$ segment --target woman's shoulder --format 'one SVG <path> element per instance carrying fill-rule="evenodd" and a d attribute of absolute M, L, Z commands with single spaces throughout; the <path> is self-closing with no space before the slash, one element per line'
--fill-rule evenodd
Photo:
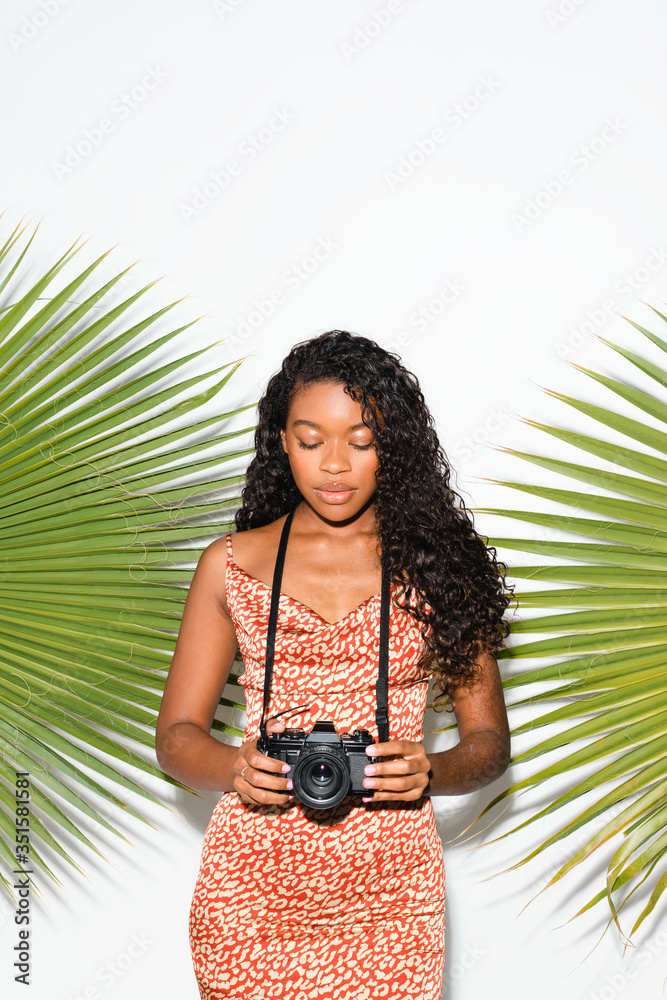
<path fill-rule="evenodd" d="M 205 548 L 200 557 L 195 575 L 198 590 L 209 590 L 213 593 L 225 612 L 229 615 L 227 596 L 227 577 L 230 561 L 245 573 L 260 580 L 271 580 L 283 518 L 268 525 L 240 532 L 230 531 L 218 537 Z"/>
<path fill-rule="evenodd" d="M 268 525 L 241 531 L 237 531 L 233 528 L 221 535 L 209 544 L 203 551 L 202 555 L 207 554 L 211 560 L 224 560 L 228 550 L 231 546 L 235 555 L 245 553 L 250 554 L 268 544 L 274 536 L 279 538 L 280 532 L 285 519 L 284 516 Z"/>
<path fill-rule="evenodd" d="M 225 562 L 230 556 L 236 565 L 249 574 L 261 580 L 267 575 L 271 578 L 282 529 L 286 514 L 264 526 L 248 529 L 243 531 L 226 533 L 208 547 L 213 550 L 212 557 Z"/>

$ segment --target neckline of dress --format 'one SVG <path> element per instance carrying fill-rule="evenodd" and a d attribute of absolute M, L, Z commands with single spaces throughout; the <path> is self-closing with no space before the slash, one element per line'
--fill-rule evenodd
<path fill-rule="evenodd" d="M 297 604 L 328 626 L 333 627 L 339 625 L 361 610 L 372 601 L 379 599 L 381 596 L 381 590 L 365 599 L 358 605 L 340 619 L 334 622 L 330 622 L 313 609 L 298 599 L 280 591 L 280 599 L 285 598 Z M 230 562 L 235 569 L 250 580 L 271 592 L 272 587 L 264 582 L 253 576 L 243 569 L 234 561 L 233 556 L 230 556 Z"/>

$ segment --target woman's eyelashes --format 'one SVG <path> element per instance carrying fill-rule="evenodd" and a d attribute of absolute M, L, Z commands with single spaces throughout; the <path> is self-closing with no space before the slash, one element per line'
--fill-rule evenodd
<path fill-rule="evenodd" d="M 299 439 L 297 439 L 298 446 L 304 449 L 310 450 L 318 447 L 321 442 L 319 442 L 312 444 L 307 444 L 303 442 Z M 351 446 L 357 450 L 367 450 L 374 446 L 372 441 L 367 444 L 363 445 L 351 444 Z"/>

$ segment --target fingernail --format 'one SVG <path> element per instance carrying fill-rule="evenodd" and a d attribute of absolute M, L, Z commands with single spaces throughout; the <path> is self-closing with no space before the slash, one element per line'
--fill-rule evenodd
<path fill-rule="evenodd" d="M 363 786 L 366 788 L 374 788 L 376 783 L 375 780 L 369 779 L 365 779 L 363 782 Z"/>
<path fill-rule="evenodd" d="M 376 767 L 372 765 L 369 765 L 365 767 L 365 774 L 367 775 L 371 775 L 376 773 Z"/>
<path fill-rule="evenodd" d="M 291 766 L 289 764 L 285 763 L 282 766 L 282 771 L 284 772 L 288 772 L 291 770 Z"/>
<path fill-rule="evenodd" d="M 290 780 L 288 780 L 286 787 L 288 789 L 292 789 L 293 786 L 293 782 Z"/>
<path fill-rule="evenodd" d="M 365 797 L 361 800 L 364 802 L 369 802 L 373 801 L 372 797 Z"/>
<path fill-rule="evenodd" d="M 375 755 L 376 745 L 371 745 L 366 748 L 366 751 L 367 755 L 371 756 Z"/>

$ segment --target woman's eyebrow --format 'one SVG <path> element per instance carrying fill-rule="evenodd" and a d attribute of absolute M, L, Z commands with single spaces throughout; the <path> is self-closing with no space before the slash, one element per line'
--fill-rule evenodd
<path fill-rule="evenodd" d="M 313 421 L 305 419 L 298 419 L 294 420 L 292 426 L 305 425 L 313 427 L 317 429 L 321 429 L 321 425 Z M 362 422 L 348 426 L 348 430 L 354 430 L 364 428 L 368 426 Z"/>

